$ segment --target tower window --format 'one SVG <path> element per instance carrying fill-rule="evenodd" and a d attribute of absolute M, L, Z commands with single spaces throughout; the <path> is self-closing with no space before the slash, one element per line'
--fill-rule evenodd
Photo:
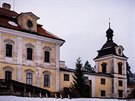
<path fill-rule="evenodd" d="M 69 81 L 69 74 L 64 74 L 64 81 Z"/>
<path fill-rule="evenodd" d="M 105 79 L 101 78 L 101 84 L 104 85 L 105 85 Z"/>
<path fill-rule="evenodd" d="M 32 86 L 32 80 L 33 82 L 32 78 L 33 80 L 33 74 L 31 72 L 27 72 L 29 73 L 26 73 L 26 82 L 27 84 L 31 84 Z"/>
<path fill-rule="evenodd" d="M 119 80 L 118 82 L 119 86 L 123 86 L 123 84 L 122 80 Z"/>
<path fill-rule="evenodd" d="M 44 51 L 44 62 L 45 62 L 49 63 L 50 61 L 50 52 L 48 51 Z"/>
<path fill-rule="evenodd" d="M 8 44 L 6 44 L 6 57 L 12 57 L 12 45 Z"/>
<path fill-rule="evenodd" d="M 27 48 L 27 60 L 32 60 L 33 50 L 32 48 Z"/>
<path fill-rule="evenodd" d="M 102 73 L 106 73 L 106 69 L 107 63 L 103 63 L 101 64 L 102 66 Z"/>
<path fill-rule="evenodd" d="M 118 74 L 122 74 L 122 63 L 120 61 L 118 64 Z"/>
<path fill-rule="evenodd" d="M 118 90 L 119 97 L 123 97 L 123 90 Z"/>
<path fill-rule="evenodd" d="M 104 96 L 105 98 L 106 94 L 105 90 L 101 90 L 101 96 Z"/>

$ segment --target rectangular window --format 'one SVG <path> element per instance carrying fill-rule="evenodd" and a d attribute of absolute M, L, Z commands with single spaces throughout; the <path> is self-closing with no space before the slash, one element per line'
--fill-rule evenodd
<path fill-rule="evenodd" d="M 122 62 L 118 63 L 118 74 L 122 74 L 122 63 L 120 63 Z"/>
<path fill-rule="evenodd" d="M 50 61 L 50 52 L 49 51 L 45 51 L 44 54 L 44 62 L 45 62 L 49 63 Z"/>
<path fill-rule="evenodd" d="M 69 74 L 64 74 L 64 81 L 69 81 Z"/>
<path fill-rule="evenodd" d="M 118 67 L 118 74 L 122 74 L 122 67 Z"/>
<path fill-rule="evenodd" d="M 118 81 L 119 85 L 119 86 L 123 86 L 123 84 L 122 80 L 120 80 Z"/>
<path fill-rule="evenodd" d="M 107 63 L 103 63 L 101 64 L 102 68 L 102 73 L 106 73 Z"/>
<path fill-rule="evenodd" d="M 27 60 L 32 60 L 33 51 L 32 48 L 27 48 Z"/>
<path fill-rule="evenodd" d="M 9 81 L 10 80 L 12 79 L 12 72 L 10 71 L 5 71 L 5 80 Z"/>
<path fill-rule="evenodd" d="M 106 96 L 106 94 L 105 90 L 101 90 L 101 96 Z"/>
<path fill-rule="evenodd" d="M 12 57 L 12 45 L 8 44 L 6 44 L 6 56 L 8 57 Z"/>
<path fill-rule="evenodd" d="M 50 75 L 44 75 L 44 85 L 45 87 L 49 87 L 50 85 Z"/>
<path fill-rule="evenodd" d="M 119 97 L 123 97 L 123 90 L 118 90 Z"/>
<path fill-rule="evenodd" d="M 105 85 L 105 79 L 101 78 L 101 84 L 104 85 Z"/>
<path fill-rule="evenodd" d="M 27 84 L 31 84 L 32 86 L 32 80 L 33 76 L 32 73 L 27 73 L 26 76 L 26 82 Z"/>

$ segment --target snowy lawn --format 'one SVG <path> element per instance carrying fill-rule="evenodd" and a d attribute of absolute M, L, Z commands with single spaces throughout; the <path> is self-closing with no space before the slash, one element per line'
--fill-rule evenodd
<path fill-rule="evenodd" d="M 128 100 L 124 100 L 112 99 L 105 99 L 91 98 L 83 98 L 69 99 L 65 98 L 63 99 L 57 98 L 59 99 L 53 98 L 39 98 L 27 97 L 23 97 L 9 96 L 0 96 L 0 101 L 126 101 Z M 131 101 L 135 101 L 135 100 L 129 100 Z"/>

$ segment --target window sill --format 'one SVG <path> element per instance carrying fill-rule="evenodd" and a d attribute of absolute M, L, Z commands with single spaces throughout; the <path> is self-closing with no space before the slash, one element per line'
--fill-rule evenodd
<path fill-rule="evenodd" d="M 26 63 L 28 65 L 33 65 L 33 60 L 27 60 Z"/>
<path fill-rule="evenodd" d="M 13 61 L 13 58 L 11 57 L 5 57 L 5 59 L 8 63 L 9 62 Z"/>

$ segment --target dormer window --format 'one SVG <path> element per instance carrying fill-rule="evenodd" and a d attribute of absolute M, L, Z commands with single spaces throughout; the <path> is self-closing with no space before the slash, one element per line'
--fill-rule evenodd
<path fill-rule="evenodd" d="M 33 25 L 33 24 L 31 20 L 27 20 L 27 25 L 30 29 Z"/>
<path fill-rule="evenodd" d="M 40 18 L 38 17 L 34 14 L 31 12 L 27 12 L 25 13 L 18 14 L 20 15 L 17 17 L 17 22 L 21 28 L 32 32 L 37 32 L 37 20 Z"/>

